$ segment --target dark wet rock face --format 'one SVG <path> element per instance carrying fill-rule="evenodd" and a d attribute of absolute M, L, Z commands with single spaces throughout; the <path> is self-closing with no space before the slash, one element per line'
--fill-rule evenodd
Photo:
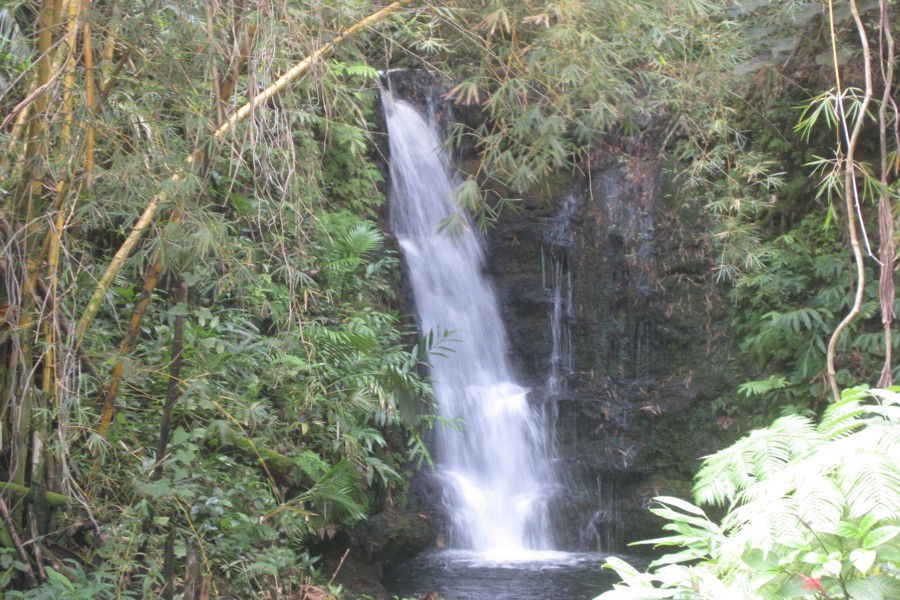
<path fill-rule="evenodd" d="M 646 510 L 652 496 L 671 493 L 689 497 L 691 477 L 701 456 L 714 451 L 733 436 L 717 422 L 710 402 L 722 395 L 734 376 L 728 354 L 725 313 L 709 282 L 710 263 L 703 239 L 703 215 L 672 209 L 661 189 L 661 171 L 650 143 L 611 146 L 593 164 L 589 177 L 523 202 L 523 212 L 503 219 L 489 235 L 491 265 L 504 307 L 516 365 L 532 389 L 532 401 L 552 404 L 557 418 L 556 434 L 558 462 L 568 481 L 555 502 L 558 537 L 568 548 L 621 550 L 627 542 L 659 535 L 659 524 Z M 565 280 L 571 288 L 571 306 L 561 314 L 571 347 L 570 366 L 563 385 L 548 385 L 553 347 L 554 287 L 548 283 L 550 257 L 560 257 Z M 567 193 L 574 194 L 577 201 L 565 239 L 553 238 Z"/>
<path fill-rule="evenodd" d="M 351 546 L 368 562 L 378 561 L 386 566 L 396 565 L 415 556 L 420 552 L 434 544 L 434 533 L 429 520 L 425 515 L 408 510 L 393 508 L 389 508 L 356 525 L 351 534 Z"/>

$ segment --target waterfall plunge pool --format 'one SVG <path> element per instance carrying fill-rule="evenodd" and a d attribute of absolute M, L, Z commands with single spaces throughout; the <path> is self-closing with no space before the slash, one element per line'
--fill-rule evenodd
<path fill-rule="evenodd" d="M 511 558 L 505 557 L 494 560 L 480 553 L 462 550 L 437 550 L 427 552 L 386 572 L 383 582 L 390 593 L 400 598 L 418 598 L 430 591 L 437 591 L 444 600 L 589 600 L 610 589 L 619 579 L 613 570 L 601 568 L 609 553 L 570 553 L 554 551 L 526 551 Z M 647 561 L 625 557 L 632 565 L 643 566 Z"/>

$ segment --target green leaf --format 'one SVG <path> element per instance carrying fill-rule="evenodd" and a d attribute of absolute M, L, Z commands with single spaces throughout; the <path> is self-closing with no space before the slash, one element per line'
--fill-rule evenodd
<path fill-rule="evenodd" d="M 672 506 L 686 512 L 706 518 L 706 514 L 702 509 L 691 503 L 675 497 L 667 496 L 660 496 L 653 499 L 658 502 Z"/>
<path fill-rule="evenodd" d="M 639 576 L 640 572 L 626 561 L 614 556 L 609 556 L 603 566 L 605 568 L 616 570 L 620 575 Z"/>
<path fill-rule="evenodd" d="M 876 553 L 874 550 L 856 549 L 850 552 L 850 560 L 856 569 L 865 575 L 870 570 L 876 559 Z"/>
<path fill-rule="evenodd" d="M 154 480 L 156 481 L 142 482 L 135 482 L 135 490 L 140 494 L 152 500 L 156 500 L 172 496 L 173 491 L 170 485 L 165 480 Z"/>
<path fill-rule="evenodd" d="M 854 579 L 847 582 L 846 586 L 848 597 L 854 600 L 883 600 L 886 598 L 879 584 L 875 581 L 867 579 Z"/>
<path fill-rule="evenodd" d="M 865 537 L 862 543 L 862 547 L 866 549 L 874 549 L 888 542 L 896 537 L 900 532 L 900 526 L 884 526 L 871 530 Z"/>
<path fill-rule="evenodd" d="M 171 316 L 186 316 L 190 314 L 189 306 L 186 303 L 180 302 L 171 307 L 167 310 L 167 314 Z"/>
<path fill-rule="evenodd" d="M 296 367 L 302 367 L 306 366 L 306 361 L 296 356 L 289 354 L 283 354 L 281 357 L 281 362 L 286 365 Z"/>
<path fill-rule="evenodd" d="M 64 575 L 59 572 L 51 566 L 46 566 L 45 568 L 48 578 L 55 583 L 61 585 L 74 594 L 76 593 L 76 589 L 72 582 Z"/>
<path fill-rule="evenodd" d="M 840 577 L 841 571 L 843 566 L 840 560 L 834 559 L 829 559 L 824 562 L 822 566 L 825 571 L 830 574 L 836 577 Z"/>
<path fill-rule="evenodd" d="M 752 569 L 759 571 L 767 571 L 778 566 L 778 560 L 774 553 L 767 553 L 760 549 L 756 548 L 748 548 L 744 553 L 742 557 L 743 562 Z"/>
<path fill-rule="evenodd" d="M 172 435 L 172 444 L 177 445 L 181 444 L 187 441 L 191 438 L 191 434 L 184 429 L 185 428 L 178 426 L 174 431 Z"/>

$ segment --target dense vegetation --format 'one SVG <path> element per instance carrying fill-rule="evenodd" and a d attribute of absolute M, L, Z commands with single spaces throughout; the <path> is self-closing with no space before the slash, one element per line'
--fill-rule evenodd
<path fill-rule="evenodd" d="M 783 417 L 705 460 L 694 489 L 698 501 L 730 508 L 720 525 L 710 520 L 700 508 L 677 498 L 659 497 L 652 511 L 669 522 L 663 527 L 675 535 L 645 542 L 681 548 L 651 563 L 652 573 L 640 573 L 619 558 L 608 562 L 622 577 L 625 583 L 599 597 L 605 600 L 655 598 L 794 598 L 799 597 L 877 599 L 896 598 L 900 593 L 900 528 L 897 524 L 900 507 L 900 393 L 858 388 L 847 391 L 825 410 L 818 424 L 798 415 Z"/>
<path fill-rule="evenodd" d="M 329 537 L 402 490 L 406 440 L 388 432 L 409 426 L 413 453 L 422 451 L 415 432 L 431 392 L 416 370 L 423 358 L 392 305 L 398 260 L 372 219 L 382 201 L 381 176 L 371 158 L 372 71 L 351 48 L 338 58 L 317 60 L 291 91 L 254 106 L 248 123 L 227 119 L 296 62 L 322 48 L 322 38 L 363 18 L 369 4 L 311 7 L 288 4 L 105 2 L 20 3 L 3 13 L 3 201 L 2 376 L 3 517 L 0 586 L 27 589 L 39 585 L 48 598 L 76 591 L 82 597 L 173 596 L 176 583 L 186 596 L 289 594 L 307 581 L 312 571 L 311 542 Z"/>
<path fill-rule="evenodd" d="M 741 391 L 715 408 L 762 424 L 784 411 L 804 414 L 772 425 L 771 436 L 790 426 L 804 431 L 804 449 L 788 448 L 755 479 L 825 452 L 848 431 L 834 432 L 834 410 L 854 410 L 852 429 L 863 435 L 897 426 L 893 396 L 883 395 L 885 410 L 866 409 L 859 395 L 825 409 L 840 388 L 866 381 L 887 388 L 899 374 L 890 351 L 900 343 L 892 332 L 898 145 L 893 30 L 899 25 L 895 1 L 786 2 L 705 0 L 455 0 L 448 2 L 272 1 L 22 0 L 0 10 L 0 418 L 0 588 L 10 597 L 287 596 L 329 576 L 316 572 L 315 545 L 404 493 L 406 463 L 426 457 L 420 433 L 430 425 L 430 389 L 419 373 L 431 348 L 414 342 L 396 305 L 397 258 L 378 226 L 384 188 L 374 139 L 377 68 L 411 67 L 443 72 L 453 84 L 449 98 L 482 111 L 481 125 L 456 128 L 454 142 L 477 148 L 481 164 L 458 189 L 458 201 L 487 224 L 520 195 L 559 171 L 587 173 L 612 135 L 659 146 L 684 203 L 709 208 L 716 278 L 733 303 L 733 328 L 753 362 Z M 865 575 L 893 560 L 893 537 L 866 538 L 897 520 L 888 512 L 872 521 L 832 518 L 857 545 L 838 569 L 829 554 L 820 563 L 829 598 L 852 565 Z M 723 458 L 700 476 L 707 483 L 735 466 Z M 733 533 L 693 520 L 689 524 L 736 543 Z M 737 503 L 740 487 L 700 498 Z M 856 518 L 867 500 L 851 493 L 850 515 Z M 798 555 L 780 553 L 777 568 L 789 571 Z M 818 430 L 805 420 L 826 411 Z"/>

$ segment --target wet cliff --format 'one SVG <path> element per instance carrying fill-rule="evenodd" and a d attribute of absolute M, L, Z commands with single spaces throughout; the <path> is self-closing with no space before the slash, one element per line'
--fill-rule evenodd
<path fill-rule="evenodd" d="M 724 307 L 711 280 L 711 260 L 702 208 L 675 205 L 669 176 L 659 163 L 657 141 L 652 135 L 613 141 L 595 154 L 583 177 L 559 177 L 555 183 L 523 199 L 521 213 L 505 216 L 489 234 L 490 266 L 500 292 L 517 368 L 532 391 L 532 402 L 544 403 L 556 416 L 557 461 L 568 482 L 555 501 L 560 541 L 570 548 L 616 550 L 629 541 L 658 536 L 658 525 L 645 509 L 653 496 L 663 494 L 688 495 L 699 457 L 712 452 L 734 437 L 729 419 L 717 416 L 714 400 L 733 387 L 736 378 Z"/>
<path fill-rule="evenodd" d="M 646 509 L 652 497 L 666 493 L 687 497 L 700 458 L 731 442 L 737 434 L 716 403 L 740 379 L 728 334 L 726 310 L 712 280 L 713 261 L 703 207 L 677 203 L 672 174 L 659 162 L 660 129 L 648 123 L 643 134 L 609 139 L 576 174 L 564 173 L 522 197 L 519 212 L 506 212 L 487 234 L 489 271 L 500 297 L 517 378 L 530 388 L 529 400 L 553 417 L 556 465 L 562 485 L 551 494 L 557 542 L 568 550 L 623 550 L 627 542 L 659 536 L 659 523 Z M 389 83 L 396 93 L 435 113 L 447 127 L 456 119 L 478 125 L 478 111 L 447 107 L 439 98 L 446 88 L 437 80 L 422 73 L 394 72 Z M 413 507 L 418 510 L 434 509 L 437 483 L 422 472 L 413 484 Z M 462 170 L 478 161 L 473 148 L 462 147 L 455 156 Z M 440 513 L 431 513 L 439 527 Z"/>

